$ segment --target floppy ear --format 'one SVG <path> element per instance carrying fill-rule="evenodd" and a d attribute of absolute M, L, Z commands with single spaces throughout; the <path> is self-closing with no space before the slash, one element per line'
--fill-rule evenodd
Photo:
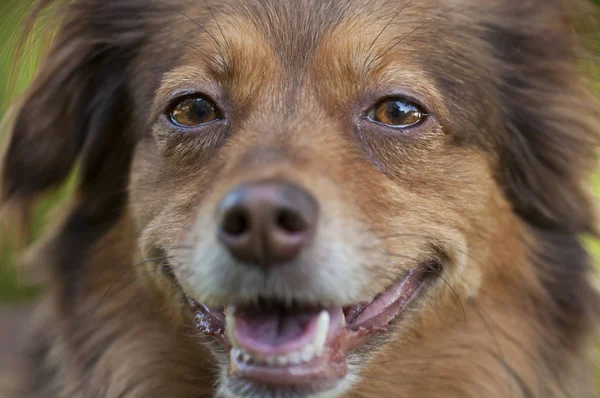
<path fill-rule="evenodd" d="M 110 208 L 114 211 L 118 206 L 119 194 L 124 191 L 133 143 L 132 137 L 126 131 L 129 124 L 128 94 L 127 79 L 129 62 L 143 36 L 132 12 L 127 19 L 126 7 L 115 1 L 74 2 L 66 7 L 66 19 L 59 31 L 52 49 L 31 86 L 19 103 L 2 161 L 0 202 L 8 203 L 30 202 L 35 196 L 61 184 L 68 177 L 76 162 L 80 160 L 79 202 L 89 214 Z M 46 0 L 41 4 L 52 3 Z"/>
<path fill-rule="evenodd" d="M 507 15 L 501 19 L 510 26 L 488 24 L 488 33 L 495 50 L 500 70 L 498 84 L 504 114 L 503 118 L 508 136 L 503 145 L 502 182 L 517 213 L 533 228 L 559 233 L 584 234 L 597 234 L 594 204 L 588 191 L 591 175 L 598 167 L 597 149 L 600 142 L 600 106 L 580 68 L 585 61 L 589 63 L 593 56 L 586 60 L 582 37 L 577 35 L 576 28 L 584 28 L 579 22 L 582 16 L 598 15 L 588 2 L 553 0 L 524 2 L 521 6 L 506 8 Z"/>
<path fill-rule="evenodd" d="M 576 33 L 573 10 L 578 17 L 595 15 L 597 11 L 576 0 L 535 0 L 511 4 L 502 20 L 503 24 L 488 24 L 487 30 L 499 61 L 499 84 L 505 128 L 507 135 L 502 144 L 500 180 L 516 212 L 536 239 L 531 253 L 540 279 L 553 303 L 546 301 L 537 308 L 546 313 L 547 321 L 555 323 L 549 329 L 557 332 L 562 347 L 575 349 L 580 343 L 574 336 L 583 336 L 594 327 L 593 323 L 600 314 L 598 293 L 589 280 L 592 261 L 581 240 L 582 235 L 589 234 L 598 236 L 596 207 L 590 191 L 590 176 L 598 170 L 598 147 L 600 143 L 600 106 L 580 68 L 586 59 L 581 39 Z"/>
<path fill-rule="evenodd" d="M 63 2 L 66 18 L 63 22 L 50 52 L 30 88 L 16 107 L 8 143 L 2 159 L 0 179 L 0 204 L 17 204 L 22 210 L 38 195 L 63 183 L 77 163 L 78 178 L 75 195 L 65 219 L 52 237 L 39 248 L 44 253 L 35 253 L 35 263 L 43 263 L 42 271 L 58 281 L 65 306 L 78 291 L 86 257 L 94 242 L 111 228 L 119 218 L 127 198 L 126 187 L 135 140 L 130 131 L 132 127 L 129 90 L 130 65 L 146 36 L 140 12 L 145 9 L 139 1 L 103 0 Z M 40 0 L 41 7 L 53 4 L 54 0 Z"/>

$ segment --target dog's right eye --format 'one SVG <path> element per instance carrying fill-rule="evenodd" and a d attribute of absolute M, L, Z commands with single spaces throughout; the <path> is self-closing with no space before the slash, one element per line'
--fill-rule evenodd
<path fill-rule="evenodd" d="M 381 102 L 371 109 L 367 115 L 367 119 L 373 122 L 385 125 L 397 129 L 402 129 L 414 126 L 422 122 L 427 115 L 420 107 L 413 103 L 403 99 L 394 99 Z"/>
<path fill-rule="evenodd" d="M 193 97 L 187 97 L 177 101 L 168 113 L 170 121 L 180 127 L 194 127 L 210 123 L 221 119 L 221 115 L 216 105 L 211 101 L 203 97 L 197 96 Z"/>

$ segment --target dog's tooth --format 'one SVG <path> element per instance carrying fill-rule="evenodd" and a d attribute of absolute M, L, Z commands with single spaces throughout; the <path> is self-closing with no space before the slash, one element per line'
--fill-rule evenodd
<path fill-rule="evenodd" d="M 330 319 L 330 313 L 326 310 L 324 310 L 319 314 L 316 326 L 316 330 L 315 335 L 312 342 L 314 347 L 315 352 L 318 356 L 323 352 L 327 338 L 328 333 L 329 329 Z"/>
<path fill-rule="evenodd" d="M 300 363 L 301 361 L 301 355 L 299 352 L 295 352 L 287 355 L 288 361 L 288 363 L 292 365 L 296 365 Z"/>
<path fill-rule="evenodd" d="M 233 347 L 238 347 L 238 345 L 235 339 L 235 329 L 236 321 L 235 317 L 234 312 L 232 309 L 228 308 L 226 312 L 226 329 L 230 341 Z"/>
<path fill-rule="evenodd" d="M 285 356 L 277 356 L 276 358 L 276 362 L 278 366 L 283 367 L 287 365 L 288 363 L 288 358 Z"/>
<path fill-rule="evenodd" d="M 250 362 L 252 358 L 249 354 L 245 353 L 243 353 L 243 357 L 242 358 L 243 362 L 247 364 L 250 363 Z"/>
<path fill-rule="evenodd" d="M 237 360 L 242 360 L 242 358 L 243 354 L 241 349 L 235 348 L 231 350 L 232 356 L 232 357 L 236 359 Z"/>
<path fill-rule="evenodd" d="M 312 344 L 308 344 L 303 350 L 301 354 L 300 355 L 302 362 L 308 362 L 312 360 L 314 356 L 315 352 L 314 346 Z"/>
<path fill-rule="evenodd" d="M 275 367 L 277 364 L 277 360 L 275 356 L 270 356 L 265 359 L 266 364 L 270 367 Z"/>

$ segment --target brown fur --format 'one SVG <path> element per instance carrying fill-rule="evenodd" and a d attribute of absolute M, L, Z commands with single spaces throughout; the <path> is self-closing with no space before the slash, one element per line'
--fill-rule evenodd
<path fill-rule="evenodd" d="M 257 296 L 256 288 L 224 277 L 223 253 L 215 239 L 213 211 L 218 200 L 238 183 L 277 175 L 307 187 L 322 205 L 323 222 L 314 245 L 299 261 L 310 265 L 272 274 L 259 294 L 336 304 L 356 303 L 377 294 L 417 262 L 435 255 L 445 259 L 441 277 L 391 331 L 352 355 L 347 383 L 326 397 L 522 397 L 527 398 L 592 397 L 590 345 L 597 321 L 599 299 L 591 281 L 591 261 L 580 240 L 586 234 L 596 235 L 596 218 L 586 179 L 595 168 L 600 126 L 600 109 L 577 65 L 583 50 L 573 22 L 589 9 L 567 0 L 322 1 L 238 0 L 218 1 L 94 0 L 60 4 L 65 19 L 52 51 L 19 106 L 3 161 L 2 198 L 6 204 L 30 203 L 35 197 L 62 183 L 78 163 L 78 189 L 59 224 L 29 257 L 36 273 L 46 275 L 46 289 L 18 367 L 2 397 L 234 397 L 220 384 L 220 356 L 195 330 L 180 287 L 208 303 L 225 304 Z M 183 134 L 168 127 L 162 115 L 174 90 L 194 89 L 216 100 L 230 122 Z M 380 98 L 399 92 L 421 99 L 432 115 L 419 129 L 401 133 L 385 132 L 357 116 Z M 249 270 L 235 274 L 239 282 L 259 278 Z M 200 252 L 204 263 L 193 262 Z"/>

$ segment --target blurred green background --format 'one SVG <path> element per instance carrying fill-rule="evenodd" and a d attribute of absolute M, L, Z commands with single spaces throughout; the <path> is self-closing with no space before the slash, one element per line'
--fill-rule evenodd
<path fill-rule="evenodd" d="M 17 44 L 17 35 L 22 24 L 22 18 L 28 7 L 32 4 L 32 0 L 0 0 L 0 119 L 16 96 L 25 88 L 33 75 L 39 58 L 40 43 L 33 41 L 26 46 L 27 50 L 22 54 L 18 67 L 14 68 Z M 24 301 L 34 295 L 33 290 L 20 286 L 19 277 L 15 264 L 16 255 L 10 240 L 0 236 L 0 306 Z M 40 234 L 42 227 L 47 219 L 49 211 L 69 191 L 67 187 L 50 198 L 43 201 L 36 209 L 34 215 L 34 227 L 32 233 L 33 240 Z M 595 242 L 589 243 L 600 265 L 600 246 Z M 596 59 L 592 57 L 586 63 L 596 70 L 600 58 Z M 600 172 L 593 183 L 596 191 L 600 196 Z M 600 95 L 600 72 L 596 72 L 595 86 Z M 592 38 L 597 44 L 599 58 L 600 56 L 600 37 Z M 600 0 L 591 0 L 593 1 L 600 5 Z M 0 144 L 3 139 L 0 135 Z"/>

